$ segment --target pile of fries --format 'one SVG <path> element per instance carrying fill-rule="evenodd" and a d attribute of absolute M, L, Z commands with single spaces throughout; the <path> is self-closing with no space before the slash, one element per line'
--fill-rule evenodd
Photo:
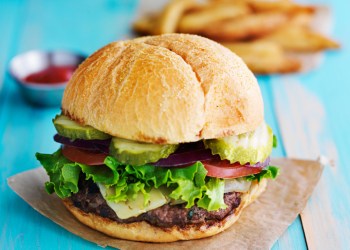
<path fill-rule="evenodd" d="M 205 1 L 187 0 L 171 0 L 161 12 L 142 17 L 134 23 L 134 30 L 140 34 L 155 35 L 175 32 L 196 34 L 204 36 L 219 42 L 240 56 L 254 73 L 263 74 L 297 72 L 301 67 L 301 62 L 292 54 L 299 53 L 307 53 L 340 48 L 339 44 L 327 37 L 312 30 L 310 26 L 316 11 L 317 7 L 297 4 L 289 0 L 209 0 Z"/>

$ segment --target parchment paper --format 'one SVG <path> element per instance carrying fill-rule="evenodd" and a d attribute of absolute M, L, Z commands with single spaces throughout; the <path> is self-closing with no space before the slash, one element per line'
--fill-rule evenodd
<path fill-rule="evenodd" d="M 282 159 L 273 159 L 272 164 L 281 167 L 281 175 L 274 181 L 269 181 L 267 189 L 255 202 L 243 210 L 241 217 L 233 226 L 224 232 L 215 236 L 209 238 L 197 240 L 169 243 L 142 243 L 115 239 L 93 230 L 82 224 L 73 217 L 65 208 L 57 196 L 47 194 L 44 189 L 44 183 L 48 178 L 43 168 L 39 168 L 21 173 L 8 178 L 8 184 L 14 191 L 37 211 L 72 233 L 101 246 L 110 246 L 122 249 L 218 249 L 269 249 L 273 244 L 294 220 L 303 209 L 317 183 L 321 175 L 323 168 L 319 162 L 306 160 L 288 159 Z"/>

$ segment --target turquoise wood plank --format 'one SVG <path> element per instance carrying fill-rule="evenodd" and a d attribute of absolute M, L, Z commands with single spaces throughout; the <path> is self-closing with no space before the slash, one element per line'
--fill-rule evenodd
<path fill-rule="evenodd" d="M 0 224 L 3 225 L 1 236 L 1 249 L 37 248 L 48 249 L 58 248 L 67 249 L 92 249 L 96 246 L 71 234 L 37 213 L 11 191 L 6 184 L 6 177 L 25 170 L 38 166 L 37 162 L 34 157 L 35 151 L 46 152 L 52 152 L 59 146 L 51 140 L 55 130 L 50 121 L 60 109 L 40 109 L 29 106 L 19 98 L 17 88 L 7 76 L 1 94 L 1 135 L 0 148 L 1 170 L 1 182 L 2 194 L 0 204 L 4 212 L 0 216 Z M 132 15 L 133 3 L 110 1 L 90 1 L 85 3 L 67 1 L 63 2 L 31 1 L 29 2 L 19 2 L 12 7 L 13 3 L 6 2 L 8 8 L 14 8 L 14 13 L 18 9 L 22 10 L 21 15 L 14 14 L 10 15 L 21 25 L 8 28 L 17 34 L 12 37 L 12 45 L 10 51 L 2 62 L 7 61 L 17 53 L 35 48 L 50 49 L 71 49 L 89 53 L 109 42 L 122 37 L 129 28 L 129 22 Z M 0 16 L 5 17 L 1 12 L 6 9 L 0 8 Z M 6 69 L 2 67 L 2 72 Z"/>
<path fill-rule="evenodd" d="M 303 75 L 300 79 L 304 82 L 307 89 L 312 92 L 316 93 L 319 98 L 324 105 L 327 116 L 327 120 L 328 132 L 334 141 L 338 152 L 338 157 L 335 168 L 331 169 L 326 169 L 325 173 L 326 177 L 327 191 L 323 194 L 327 196 L 329 202 L 325 206 L 330 208 L 332 217 L 334 218 L 333 223 L 329 228 L 333 228 L 336 230 L 328 233 L 326 228 L 323 235 L 335 235 L 338 241 L 337 244 L 343 249 L 348 249 L 350 242 L 350 197 L 349 193 L 350 187 L 350 172 L 348 167 L 350 159 L 349 151 L 350 139 L 350 101 L 349 97 L 350 89 L 349 71 L 350 53 L 350 23 L 348 10 L 350 9 L 350 1 L 332 1 L 328 0 L 324 2 L 333 6 L 335 24 L 333 34 L 340 40 L 343 45 L 341 52 L 327 53 L 327 59 L 321 66 L 315 75 L 311 73 Z M 327 151 L 327 144 L 322 144 L 321 149 Z M 320 140 L 326 140 L 326 138 L 320 138 Z"/>
<path fill-rule="evenodd" d="M 0 205 L 3 209 L 0 215 L 0 224 L 3 225 L 0 241 L 0 249 L 41 249 L 74 249 L 78 248 L 94 249 L 95 245 L 87 242 L 67 232 L 37 213 L 18 197 L 10 191 L 5 182 L 7 176 L 39 165 L 33 157 L 35 151 L 52 152 L 58 145 L 51 140 L 54 130 L 51 124 L 51 118 L 60 110 L 56 109 L 48 109 L 44 110 L 31 107 L 18 98 L 16 86 L 6 76 L 3 89 L 0 93 L 0 166 L 1 178 L 0 182 L 2 194 L 0 200 Z M 5 64 L 13 56 L 19 52 L 34 48 L 53 49 L 66 49 L 84 52 L 88 54 L 112 40 L 128 37 L 129 25 L 135 9 L 135 1 L 61 1 L 0 1 L 0 27 L 3 37 L 0 41 L 0 80 L 4 79 Z M 299 76 L 303 83 L 311 90 L 318 94 L 325 104 L 330 120 L 330 129 L 339 150 L 339 173 L 345 176 L 341 184 L 345 186 L 350 180 L 350 172 L 344 168 L 349 159 L 346 148 L 350 141 L 350 132 L 347 125 L 349 121 L 349 103 L 347 95 L 349 91 L 346 63 L 349 59 L 349 51 L 346 46 L 341 53 L 328 54 L 327 59 L 318 71 Z M 305 241 L 299 217 L 275 244 L 274 249 L 306 249 Z M 273 97 L 270 86 L 271 82 L 269 78 L 260 78 L 260 82 L 265 102 L 266 118 L 279 138 L 280 146 L 272 155 L 278 156 L 285 155 L 274 112 L 273 103 Z M 345 44 L 350 44 L 349 37 L 349 32 L 344 32 L 350 26 L 347 17 L 347 11 L 350 6 L 342 1 L 327 1 L 335 9 L 336 22 L 335 35 Z M 338 188 L 335 184 L 332 188 L 333 207 L 335 212 L 334 216 L 341 219 L 349 216 L 349 198 L 345 202 L 337 196 Z M 340 228 L 350 228 L 348 221 L 344 220 Z M 334 83 L 342 84 L 342 88 L 335 88 Z M 344 241 L 346 236 L 341 234 Z"/>
<path fill-rule="evenodd" d="M 294 78 L 290 78 L 289 81 L 279 81 L 279 85 L 274 85 L 274 92 L 279 94 L 276 100 L 278 107 L 277 112 L 285 144 L 285 148 L 288 155 L 295 157 L 311 159 L 316 159 L 323 155 L 335 160 L 337 159 L 337 152 L 331 137 L 327 128 L 327 115 L 324 111 L 323 106 L 311 91 L 309 91 Z M 307 244 L 310 249 L 345 249 L 349 244 L 349 238 L 346 236 L 350 234 L 349 228 L 345 226 L 349 221 L 345 213 L 343 219 L 338 218 L 333 214 L 344 213 L 340 207 L 333 207 L 333 194 L 346 200 L 349 195 L 347 191 L 350 188 L 343 184 L 344 176 L 339 174 L 337 168 L 326 166 L 322 177 L 301 216 L 305 235 L 307 240 Z"/>
<path fill-rule="evenodd" d="M 0 29 L 2 33 L 2 39 L 0 39 L 0 92 L 1 90 L 2 84 L 4 80 L 5 72 L 6 65 L 9 52 L 11 50 L 12 42 L 19 33 L 20 31 L 19 27 L 21 22 L 19 18 L 17 18 L 21 11 L 21 9 L 17 2 L 19 1 L 13 1 L 6 4 L 0 2 Z"/>
<path fill-rule="evenodd" d="M 306 219 L 302 222 L 304 229 L 312 230 L 305 233 L 309 249 L 347 249 L 349 245 L 350 222 L 349 218 L 350 206 L 349 189 L 350 171 L 346 168 L 346 164 L 349 160 L 348 150 L 347 148 L 350 142 L 349 134 L 350 130 L 348 125 L 350 120 L 350 102 L 348 96 L 350 89 L 347 71 L 350 55 L 348 45 L 350 44 L 349 23 L 347 11 L 350 6 L 350 2 L 332 1 L 322 1 L 333 9 L 333 13 L 335 26 L 333 36 L 341 41 L 344 46 L 340 52 L 327 52 L 323 62 L 317 70 L 305 74 L 295 75 L 294 79 L 303 84 L 307 91 L 315 94 L 325 106 L 327 119 L 324 124 L 317 126 L 325 128 L 319 138 L 315 138 L 318 142 L 321 153 L 331 157 L 338 154 L 336 167 L 332 169 L 328 167 L 325 169 L 323 177 L 321 181 L 322 187 L 315 197 L 311 197 L 309 204 L 302 217 Z M 283 81 L 282 77 L 276 76 L 271 83 L 275 94 L 279 94 L 280 85 Z M 333 140 L 335 141 L 335 147 L 329 143 Z M 288 108 L 283 110 L 288 117 Z M 281 102 L 289 102 L 285 97 Z M 314 115 L 310 109 L 310 116 Z M 317 1 L 311 1 L 315 3 L 320 3 Z M 287 89 L 284 91 L 291 91 L 291 89 Z M 275 244 L 277 245 L 283 237 Z M 297 133 L 293 135 L 297 138 Z M 308 109 L 307 105 L 303 108 Z"/>
<path fill-rule="evenodd" d="M 108 0 L 102 1 L 93 1 L 89 0 L 85 1 L 55 1 L 33 0 L 28 2 L 28 12 L 24 21 L 26 24 L 22 33 L 21 41 L 25 38 L 26 42 L 21 44 L 19 51 L 22 51 L 35 48 L 50 49 L 65 49 L 84 52 L 89 54 L 110 42 L 122 39 L 127 39 L 130 29 L 130 25 L 136 6 L 136 1 L 112 1 Z"/>
<path fill-rule="evenodd" d="M 272 157 L 285 157 L 286 155 L 281 134 L 280 133 L 275 114 L 274 105 L 274 97 L 271 91 L 271 77 L 265 76 L 263 77 L 258 77 L 258 81 L 260 86 L 264 101 L 265 121 L 270 125 L 278 139 L 278 147 L 273 150 Z M 301 222 L 299 215 L 291 226 L 290 225 L 284 234 L 278 239 L 273 247 L 274 250 L 281 249 L 307 249 L 306 245 Z"/>

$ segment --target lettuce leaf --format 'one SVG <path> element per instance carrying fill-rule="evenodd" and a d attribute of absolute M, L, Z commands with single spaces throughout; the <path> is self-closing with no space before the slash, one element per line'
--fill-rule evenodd
<path fill-rule="evenodd" d="M 72 163 L 68 160 L 62 156 L 60 151 L 58 151 L 53 154 L 36 154 L 37 159 L 41 162 L 44 168 L 50 177 L 50 181 L 46 182 L 45 185 L 46 191 L 51 194 L 55 192 L 59 197 L 64 198 L 70 196 L 72 192 L 74 193 L 78 192 L 78 181 L 80 172 L 80 168 L 75 165 L 77 164 Z"/>
<path fill-rule="evenodd" d="M 257 180 L 259 182 L 264 178 L 274 179 L 279 175 L 280 169 L 278 167 L 272 166 L 268 166 L 268 167 L 260 172 L 260 173 L 252 175 L 246 177 L 245 176 L 246 180 L 250 181 Z"/>
<path fill-rule="evenodd" d="M 133 199 L 141 192 L 144 196 L 146 205 L 149 200 L 149 192 L 153 187 L 158 188 L 163 186 L 170 190 L 169 197 L 177 200 L 181 200 L 187 203 L 185 207 L 190 208 L 197 202 L 198 206 L 207 210 L 212 211 L 227 208 L 223 198 L 224 194 L 224 180 L 217 178 L 206 177 L 207 172 L 202 163 L 198 162 L 186 168 L 161 168 L 148 165 L 134 167 L 130 165 L 123 165 L 114 158 L 109 156 L 104 160 L 105 166 L 90 166 L 83 164 L 71 162 L 62 155 L 61 150 L 51 154 L 43 154 L 37 153 L 36 156 L 43 166 L 50 178 L 48 182 L 45 183 L 46 191 L 51 194 L 54 192 L 61 198 L 66 198 L 78 192 L 78 182 L 80 173 L 84 173 L 87 179 L 91 179 L 108 187 L 109 192 L 106 198 L 111 201 L 117 202 Z"/>
<path fill-rule="evenodd" d="M 278 144 L 278 140 L 276 135 L 273 135 L 273 148 L 277 148 Z"/>

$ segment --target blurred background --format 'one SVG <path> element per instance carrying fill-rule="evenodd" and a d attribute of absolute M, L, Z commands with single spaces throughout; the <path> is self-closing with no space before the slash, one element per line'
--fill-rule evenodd
<path fill-rule="evenodd" d="M 312 210 L 311 223 L 321 239 L 326 239 L 337 246 L 344 246 L 348 243 L 350 200 L 349 193 L 350 171 L 346 169 L 349 160 L 348 147 L 350 143 L 350 107 L 349 102 L 350 84 L 348 76 L 350 55 L 350 20 L 349 16 L 350 2 L 339 0 L 268 1 L 240 0 L 219 0 L 203 1 L 179 0 L 169 1 L 99 0 L 52 1 L 38 0 L 0 0 L 0 154 L 1 192 L 0 205 L 3 211 L 0 216 L 0 223 L 3 227 L 0 242 L 0 249 L 37 249 L 76 248 L 93 249 L 95 245 L 74 236 L 37 213 L 10 190 L 5 179 L 12 175 L 39 166 L 34 156 L 35 152 L 51 153 L 60 146 L 52 140 L 55 131 L 51 121 L 60 110 L 59 104 L 51 105 L 30 103 L 24 97 L 26 90 L 34 94 L 36 98 L 48 100 L 54 98 L 42 93 L 64 86 L 65 80 L 55 84 L 46 83 L 36 84 L 25 80 L 24 69 L 33 69 L 28 74 L 43 71 L 48 64 L 40 64 L 41 57 L 22 58 L 19 63 L 13 63 L 12 59 L 28 51 L 37 50 L 44 52 L 65 51 L 76 55 L 87 56 L 112 41 L 131 38 L 136 36 L 180 32 L 203 35 L 221 43 L 242 57 L 258 78 L 264 99 L 266 119 L 278 136 L 279 146 L 272 155 L 276 157 L 292 156 L 315 159 L 322 154 L 335 162 L 336 167 L 325 169 L 322 189 Z M 307 249 L 307 237 L 299 216 L 275 245 L 273 249 Z M 322 216 L 322 207 L 329 207 L 328 219 L 322 218 L 329 224 L 325 227 L 317 225 L 317 216 Z M 299 152 L 293 149 L 298 147 L 304 149 Z M 64 65 L 60 58 L 58 64 Z M 13 65 L 14 72 L 9 72 Z"/>

